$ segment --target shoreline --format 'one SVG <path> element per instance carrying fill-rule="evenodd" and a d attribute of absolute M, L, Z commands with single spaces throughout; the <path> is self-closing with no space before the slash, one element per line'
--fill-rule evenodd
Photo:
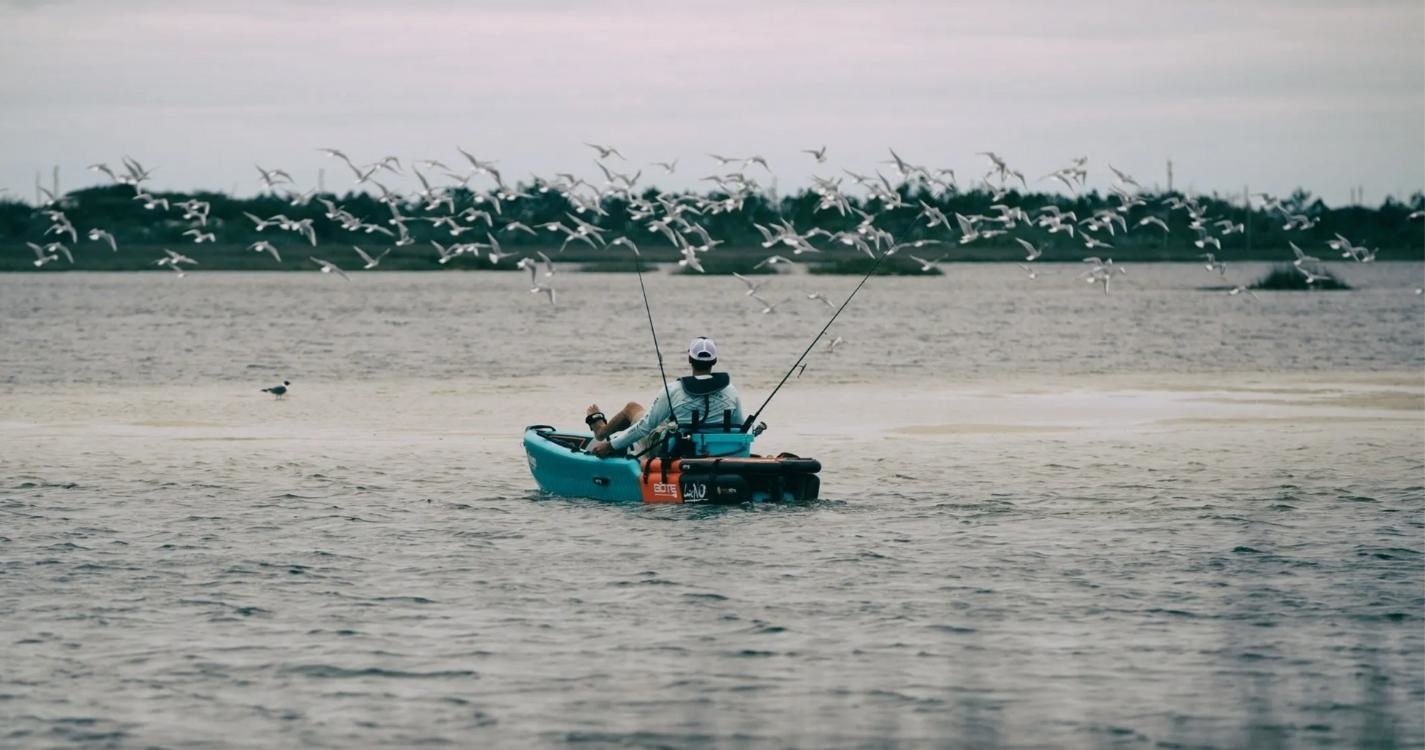
<path fill-rule="evenodd" d="M 63 266 L 49 264 L 42 268 L 30 268 L 0 260 L 0 274 L 33 275 L 80 273 L 143 273 L 172 274 L 168 269 L 147 264 L 106 267 L 80 263 Z M 354 266 L 343 269 L 349 273 L 493 273 L 497 274 L 524 273 L 515 266 L 485 267 L 468 264 L 445 266 L 431 265 L 387 267 L 383 265 L 369 271 Z M 185 270 L 192 273 L 295 273 L 321 271 L 316 265 L 285 264 L 275 267 L 260 267 L 245 265 L 200 265 Z M 634 274 L 634 267 L 619 268 L 617 262 L 598 258 L 556 258 L 555 264 L 582 273 Z M 748 269 L 738 267 L 710 269 L 704 273 L 684 272 L 674 260 L 645 260 L 643 266 L 645 272 L 673 275 L 704 276 L 729 276 L 734 272 L 748 274 Z M 1116 263 L 1145 265 L 1201 264 L 1201 258 L 1183 257 L 1135 257 L 1131 255 L 1109 255 Z M 799 273 L 838 276 L 862 276 L 864 270 L 843 270 L 822 267 L 844 262 L 845 258 L 822 262 L 798 262 Z M 1023 258 L 973 257 L 938 260 L 935 266 L 1024 264 Z M 1289 266 L 1291 260 L 1279 256 L 1218 258 L 1225 263 L 1254 263 Z M 1082 259 L 1054 258 L 1034 261 L 1034 267 L 1083 265 Z M 1386 257 L 1372 262 L 1376 265 L 1415 264 L 1425 263 L 1425 256 L 1418 258 Z M 1353 268 L 1358 262 L 1342 259 L 1324 261 L 1323 266 L 1340 265 Z M 934 277 L 940 274 L 894 271 L 885 275 Z M 775 275 L 780 272 L 754 271 L 760 275 Z"/>

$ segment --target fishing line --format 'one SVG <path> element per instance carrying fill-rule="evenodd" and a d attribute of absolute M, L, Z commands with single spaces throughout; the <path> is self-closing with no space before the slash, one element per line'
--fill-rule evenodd
<path fill-rule="evenodd" d="M 862 279 L 832 316 L 829 320 L 783 377 L 776 387 L 754 414 L 747 418 L 740 430 L 744 433 L 748 432 L 755 423 L 760 414 L 768 404 L 829 328 L 879 266 L 889 253 L 882 253 L 875 261 Z"/>
<path fill-rule="evenodd" d="M 634 262 L 646 311 L 655 349 L 660 375 L 665 393 L 665 398 L 671 417 L 681 432 L 681 426 L 678 421 L 672 404 L 662 357 L 651 312 L 651 307 L 649 303 L 644 284 L 639 253 L 634 249 Z"/>

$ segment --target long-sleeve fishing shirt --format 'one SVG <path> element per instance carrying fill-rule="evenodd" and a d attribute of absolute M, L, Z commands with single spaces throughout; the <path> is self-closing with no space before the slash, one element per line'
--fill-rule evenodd
<path fill-rule="evenodd" d="M 744 418 L 739 393 L 731 383 L 716 392 L 704 395 L 692 395 L 683 388 L 681 381 L 676 380 L 668 383 L 666 393 L 671 396 L 678 423 L 686 427 L 691 424 L 694 410 L 699 413 L 701 421 L 710 426 L 722 426 L 725 410 L 731 410 L 731 422 L 735 429 L 739 428 Z M 639 420 L 628 428 L 610 436 L 609 443 L 614 450 L 623 450 L 645 437 L 660 425 L 670 419 L 668 404 L 664 391 L 660 389 L 653 403 Z M 711 374 L 691 376 L 700 380 L 714 378 Z"/>

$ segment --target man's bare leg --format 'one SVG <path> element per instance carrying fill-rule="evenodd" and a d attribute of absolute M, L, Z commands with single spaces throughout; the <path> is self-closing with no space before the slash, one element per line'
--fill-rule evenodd
<path fill-rule="evenodd" d="M 593 428 L 595 439 L 605 439 L 612 434 L 626 429 L 642 417 L 646 409 L 636 402 L 628 402 L 622 409 L 607 418 L 603 424 L 595 421 Z M 597 405 L 590 405 L 586 411 L 586 415 L 591 415 L 600 411 Z"/>

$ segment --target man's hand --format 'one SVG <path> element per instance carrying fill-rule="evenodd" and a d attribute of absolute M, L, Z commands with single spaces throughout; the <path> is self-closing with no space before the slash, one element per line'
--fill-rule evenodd
<path fill-rule="evenodd" d="M 613 451 L 611 444 L 606 440 L 596 440 L 589 448 L 589 452 L 600 457 L 606 457 Z"/>

